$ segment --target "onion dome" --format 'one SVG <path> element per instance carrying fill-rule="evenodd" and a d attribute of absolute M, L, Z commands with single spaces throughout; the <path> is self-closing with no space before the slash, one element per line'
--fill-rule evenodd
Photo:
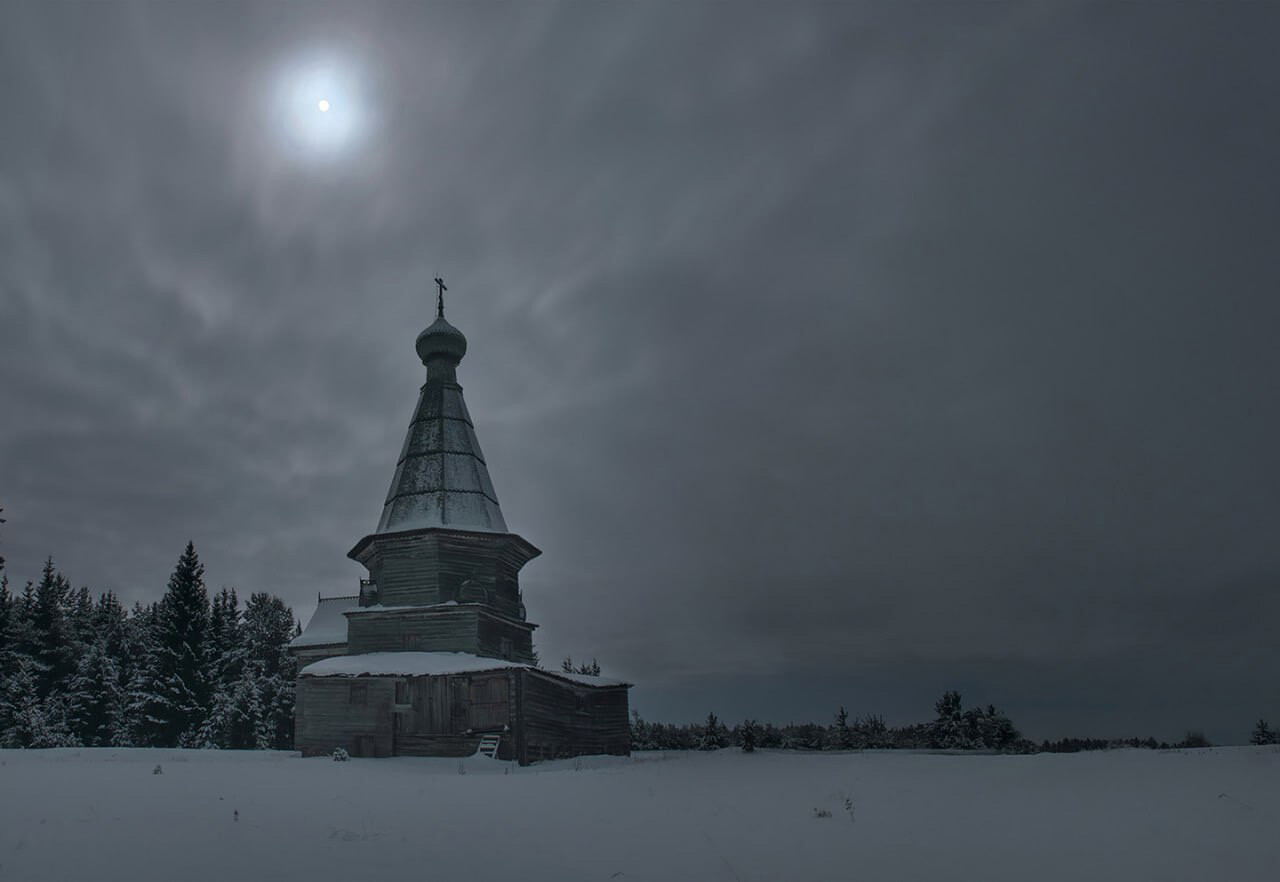
<path fill-rule="evenodd" d="M 417 353 L 425 366 L 434 358 L 445 358 L 455 365 L 463 359 L 467 349 L 467 341 L 462 332 L 441 316 L 418 335 L 415 346 Z"/>

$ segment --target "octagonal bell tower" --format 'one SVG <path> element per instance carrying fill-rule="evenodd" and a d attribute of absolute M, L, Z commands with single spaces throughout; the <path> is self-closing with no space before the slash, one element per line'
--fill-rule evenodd
<path fill-rule="evenodd" d="M 507 528 L 457 377 L 457 367 L 468 349 L 465 336 L 444 318 L 444 283 L 438 278 L 437 319 L 417 336 L 416 351 L 427 371 L 376 530 L 360 540 L 347 555 L 367 568 L 370 578 L 362 584 L 358 607 L 346 613 L 348 621 L 347 654 L 384 651 L 452 651 L 532 663 L 532 632 L 536 626 L 527 622 L 518 582 L 519 569 L 541 551 Z"/>

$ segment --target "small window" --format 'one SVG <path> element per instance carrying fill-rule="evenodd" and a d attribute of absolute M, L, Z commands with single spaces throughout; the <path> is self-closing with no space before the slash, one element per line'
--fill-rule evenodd
<path fill-rule="evenodd" d="M 367 705 L 368 688 L 368 684 L 350 684 L 349 703 L 351 705 L 363 706 Z"/>
<path fill-rule="evenodd" d="M 509 638 L 504 637 L 500 639 L 500 654 L 503 659 L 511 659 L 513 656 L 513 641 Z"/>
<path fill-rule="evenodd" d="M 409 684 L 407 680 L 397 680 L 395 683 L 395 703 L 399 705 L 405 705 L 410 704 Z"/>

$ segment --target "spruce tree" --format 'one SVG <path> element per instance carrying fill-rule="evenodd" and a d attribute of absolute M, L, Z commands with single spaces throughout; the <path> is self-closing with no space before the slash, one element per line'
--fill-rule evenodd
<path fill-rule="evenodd" d="M 1263 719 L 1259 719 L 1251 735 L 1250 743 L 1254 745 L 1267 745 L 1280 743 L 1275 732 L 1270 729 L 1269 724 Z"/>
<path fill-rule="evenodd" d="M 632 750 L 653 750 L 659 748 L 654 736 L 653 727 L 642 718 L 638 710 L 633 709 L 631 715 L 630 729 L 631 745 Z"/>
<path fill-rule="evenodd" d="M 979 746 L 1001 750 L 1011 749 L 1020 738 L 1020 734 L 1007 715 L 997 710 L 994 705 L 988 705 L 985 711 L 978 711 L 976 740 Z"/>
<path fill-rule="evenodd" d="M 149 632 L 145 668 L 134 682 L 134 705 L 138 712 L 139 736 L 143 745 L 162 747 L 196 745 L 210 709 L 213 683 L 208 670 L 209 601 L 203 578 L 204 570 L 190 541 L 169 580 L 167 591 L 156 608 Z"/>
<path fill-rule="evenodd" d="M 265 681 L 256 662 L 247 666 L 230 693 L 228 746 L 234 749 L 269 749 L 274 746 L 274 721 L 269 707 L 264 701 L 264 688 Z"/>
<path fill-rule="evenodd" d="M 68 633 L 75 656 L 79 656 L 95 639 L 94 605 L 88 586 L 82 586 L 79 590 L 68 595 L 67 619 Z"/>
<path fill-rule="evenodd" d="M 212 598 L 208 642 L 209 671 L 212 691 L 209 713 L 197 738 L 199 746 L 209 748 L 239 748 L 256 746 L 251 743 L 246 745 L 233 738 L 233 727 L 236 721 L 235 694 L 238 682 L 245 672 L 245 650 L 243 645 L 241 615 L 235 590 L 224 587 Z M 256 716 L 252 725 L 258 725 Z"/>
<path fill-rule="evenodd" d="M 855 740 L 858 746 L 865 748 L 877 749 L 890 748 L 894 746 L 893 739 L 883 718 L 877 715 L 869 714 L 856 722 L 855 727 Z"/>
<path fill-rule="evenodd" d="M 847 750 L 854 746 L 854 734 L 848 722 L 848 714 L 845 708 L 841 705 L 836 716 L 832 734 L 832 744 L 836 749 Z"/>
<path fill-rule="evenodd" d="M 64 692 L 58 691 L 44 698 L 40 704 L 42 727 L 35 734 L 30 746 L 34 748 L 69 747 L 81 746 L 70 727 L 69 700 Z"/>
<path fill-rule="evenodd" d="M 700 732 L 697 746 L 698 750 L 713 750 L 720 749 L 726 746 L 728 741 L 728 733 L 726 728 L 718 719 L 714 713 L 710 713 Z"/>
<path fill-rule="evenodd" d="M 31 610 L 34 604 L 34 588 L 32 583 L 28 581 L 22 594 L 17 596 L 10 595 L 5 616 L 4 632 L 0 636 L 0 692 L 5 688 L 5 678 L 14 673 L 21 664 L 32 666 L 36 664 L 32 654 L 39 645 L 31 630 Z"/>
<path fill-rule="evenodd" d="M 243 643 L 241 615 L 236 590 L 224 587 L 213 599 L 211 606 L 209 637 L 209 657 L 211 673 L 214 679 L 214 690 L 229 690 L 238 679 L 244 666 L 245 650 Z"/>
<path fill-rule="evenodd" d="M 292 610 L 278 598 L 264 592 L 253 593 L 246 605 L 243 620 L 243 639 L 246 667 L 252 670 L 257 686 L 257 701 L 261 711 L 262 747 L 291 750 L 293 741 L 293 721 L 295 694 L 296 661 L 288 651 L 294 624 Z M 241 693 L 243 704 L 245 694 L 242 688 Z"/>
<path fill-rule="evenodd" d="M 155 739 L 147 715 L 150 704 L 150 685 L 154 678 L 150 666 L 157 654 L 154 637 L 157 614 L 157 603 L 144 606 L 136 601 L 126 620 L 121 636 L 122 651 L 116 658 L 125 688 L 125 701 L 122 725 L 123 734 L 116 746 L 151 746 Z"/>
<path fill-rule="evenodd" d="M 35 589 L 30 609 L 28 639 L 31 646 L 24 652 L 37 661 L 36 681 L 37 693 L 42 698 L 49 696 L 57 689 L 64 688 L 74 672 L 76 663 L 75 648 L 66 614 L 71 592 L 70 583 L 55 569 L 51 557 L 46 560 L 41 579 Z"/>
<path fill-rule="evenodd" d="M 93 610 L 93 632 L 96 640 L 101 640 L 106 651 L 121 670 L 122 675 L 129 673 L 126 669 L 128 646 L 128 630 L 129 626 L 127 614 L 116 595 L 110 590 L 100 595 Z"/>
<path fill-rule="evenodd" d="M 37 666 L 29 656 L 15 653 L 13 667 L 7 672 L 0 695 L 0 748 L 26 748 L 41 739 L 46 729 L 44 713 L 37 691 Z"/>
<path fill-rule="evenodd" d="M 82 745 L 92 747 L 118 745 L 124 734 L 124 695 L 118 667 L 107 648 L 105 640 L 99 640 L 92 643 L 80 660 L 75 676 L 71 680 L 68 692 L 68 721 L 72 732 Z"/>
<path fill-rule="evenodd" d="M 956 749 L 966 749 L 974 746 L 966 732 L 966 723 L 962 708 L 961 694 L 956 691 L 946 691 L 935 704 L 937 717 L 931 728 L 929 746 L 933 748 Z"/>
<path fill-rule="evenodd" d="M 214 697 L 212 707 L 199 735 L 199 746 L 229 749 L 263 749 L 272 747 L 269 730 L 270 722 L 263 706 L 260 672 L 255 662 L 243 665 L 235 681 L 219 688 Z"/>
<path fill-rule="evenodd" d="M 757 725 L 755 721 L 748 719 L 741 724 L 739 734 L 742 751 L 746 753 L 754 752 L 757 744 Z"/>

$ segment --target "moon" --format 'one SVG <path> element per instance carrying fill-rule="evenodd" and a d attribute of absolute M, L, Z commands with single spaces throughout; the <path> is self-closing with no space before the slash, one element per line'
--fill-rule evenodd
<path fill-rule="evenodd" d="M 277 70 L 277 81 L 268 108 L 284 148 L 298 161 L 326 161 L 350 154 L 368 131 L 371 120 L 365 85 L 366 73 L 354 59 L 344 59 L 337 55 L 313 54 L 282 59 Z"/>

